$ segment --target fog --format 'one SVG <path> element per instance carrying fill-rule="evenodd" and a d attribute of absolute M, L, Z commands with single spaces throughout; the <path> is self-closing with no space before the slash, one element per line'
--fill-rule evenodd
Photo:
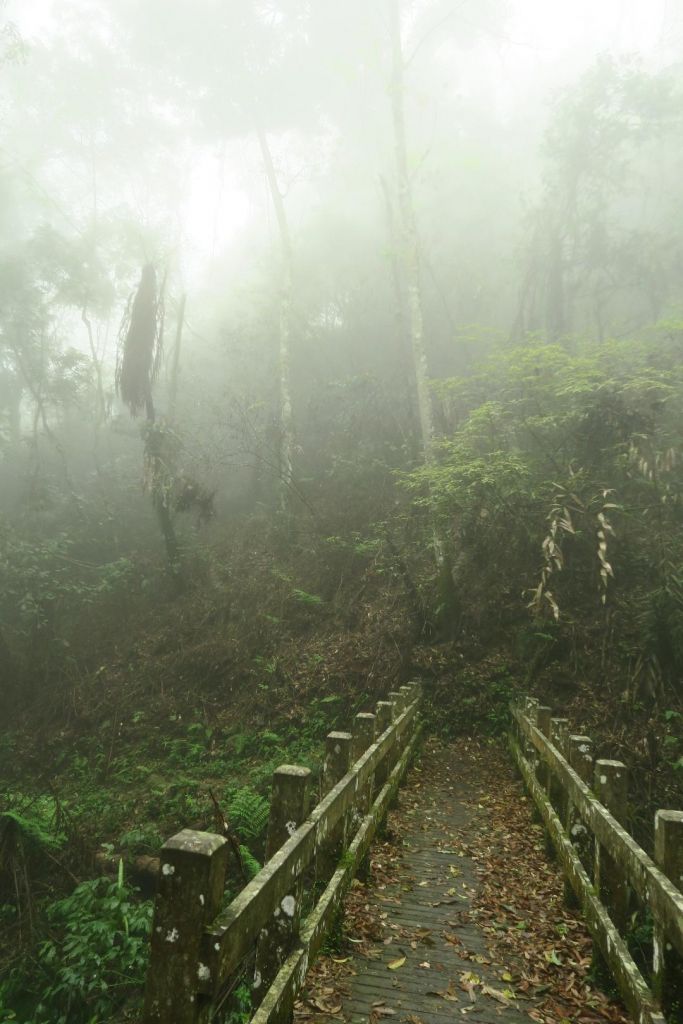
<path fill-rule="evenodd" d="M 683 370 L 683 6 L 675 0 L 99 0 L 0 0 L 0 709 L 8 724 L 0 743 L 0 921 L 11 925 L 0 959 L 14 974 L 0 1001 L 35 1024 L 67 1018 L 61 995 L 39 1013 L 37 989 L 25 1005 L 18 996 L 49 919 L 48 900 L 91 872 L 95 849 L 114 849 L 139 828 L 156 838 L 173 828 L 170 811 L 153 810 L 147 793 L 121 797 L 138 763 L 162 781 L 185 767 L 199 795 L 173 809 L 204 828 L 213 812 L 205 796 L 218 741 L 244 735 L 225 764 L 264 801 L 258 758 L 309 755 L 324 735 L 323 711 L 348 714 L 416 675 L 431 681 L 453 722 L 465 707 L 473 728 L 500 730 L 511 689 L 555 697 L 633 761 L 637 837 L 647 846 L 652 808 L 680 803 L 683 654 Z M 37 889 L 3 853 L 3 813 L 26 817 L 49 806 L 39 824 L 64 851 L 59 881 L 36 860 Z M 82 996 L 74 1021 L 111 1020 L 116 1008 Z"/>
<path fill-rule="evenodd" d="M 9 529 L 34 528 L 85 548 L 92 571 L 132 558 L 165 559 L 174 578 L 183 558 L 213 558 L 206 547 L 231 530 L 229 517 L 265 509 L 318 518 L 323 532 L 342 528 L 324 481 L 347 465 L 341 489 L 353 486 L 353 446 L 381 438 L 378 466 L 389 476 L 428 462 L 461 421 L 441 385 L 474 373 L 484 358 L 535 338 L 576 353 L 593 344 L 639 336 L 676 317 L 680 299 L 678 96 L 682 15 L 671 2 L 487 2 L 353 3 L 172 4 L 92 3 L 5 3 L 2 36 L 2 508 Z M 351 500 L 349 529 L 378 515 Z M 72 537 L 75 508 L 88 525 Z M 149 295 L 139 282 L 149 267 Z"/>

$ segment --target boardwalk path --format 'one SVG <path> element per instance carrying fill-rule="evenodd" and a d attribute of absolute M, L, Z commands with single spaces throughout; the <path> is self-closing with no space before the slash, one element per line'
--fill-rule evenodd
<path fill-rule="evenodd" d="M 528 1024 L 530 1018 L 544 1024 L 570 1024 L 627 1021 L 619 1007 L 593 991 L 586 977 L 590 965 L 589 942 L 577 918 L 562 906 L 561 883 L 541 853 L 541 839 L 504 758 L 477 747 L 443 748 L 433 743 L 414 769 L 397 811 L 391 818 L 388 840 L 374 845 L 370 881 L 353 888 L 347 902 L 347 947 L 320 962 L 296 1015 L 303 1021 L 345 1021 L 351 1024 L 386 1021 L 432 1024 L 466 1020 L 488 1024 L 499 1021 Z M 500 823 L 512 803 L 512 825 Z"/>

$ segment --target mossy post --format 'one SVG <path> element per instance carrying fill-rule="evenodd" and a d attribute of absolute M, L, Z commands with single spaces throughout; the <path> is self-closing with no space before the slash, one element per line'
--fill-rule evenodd
<path fill-rule="evenodd" d="M 570 766 L 579 776 L 586 785 L 590 787 L 593 780 L 593 742 L 589 736 L 571 734 L 568 740 L 568 759 Z"/>
<path fill-rule="evenodd" d="M 404 693 L 397 691 L 390 691 L 388 695 L 389 700 L 394 702 L 396 706 L 396 717 L 400 716 L 406 708 L 406 699 Z"/>
<path fill-rule="evenodd" d="M 629 893 L 623 871 L 611 856 L 602 847 L 596 839 L 594 881 L 599 897 L 608 910 L 615 926 L 623 936 L 626 932 L 628 923 Z M 622 826 L 626 826 L 628 803 L 628 776 L 626 766 L 621 762 L 613 760 L 597 760 L 595 764 L 594 777 L 594 790 L 598 799 Z"/>
<path fill-rule="evenodd" d="M 322 795 L 325 796 L 349 770 L 351 762 L 351 750 L 353 738 L 351 733 L 334 731 L 328 734 L 326 738 L 325 755 L 322 773 Z"/>
<path fill-rule="evenodd" d="M 323 797 L 348 773 L 351 763 L 351 755 L 352 735 L 347 732 L 330 732 L 326 738 L 326 748 L 322 776 Z M 320 848 L 317 859 L 317 875 L 319 879 L 329 880 L 335 869 L 342 854 L 345 840 L 346 819 L 343 815 Z"/>
<path fill-rule="evenodd" d="M 210 999 L 197 993 L 197 982 L 209 980 L 209 970 L 200 960 L 199 956 L 204 927 L 218 914 L 222 904 L 228 859 L 228 845 L 224 837 L 199 831 L 184 829 L 166 842 L 161 849 L 158 893 L 156 898 L 152 929 L 150 959 L 146 983 L 142 1024 L 206 1024 L 210 1014 Z"/>
<path fill-rule="evenodd" d="M 375 741 L 376 729 L 376 715 L 368 712 L 355 715 L 351 754 L 353 764 L 359 759 Z M 370 777 L 362 792 L 357 794 L 356 807 L 360 815 L 366 814 L 371 804 L 374 783 L 374 779 Z"/>
<path fill-rule="evenodd" d="M 354 764 L 375 741 L 376 725 L 376 716 L 371 713 L 360 713 L 355 715 L 352 746 L 352 760 Z M 371 774 L 362 790 L 357 790 L 351 819 L 353 832 L 360 825 L 362 818 L 367 814 L 372 803 L 374 783 L 374 779 Z M 367 880 L 369 872 L 369 865 L 367 855 L 357 868 L 356 876 L 363 881 Z"/>
<path fill-rule="evenodd" d="M 537 709 L 540 703 L 537 698 L 526 696 L 523 700 L 523 712 L 530 722 L 535 725 L 536 721 Z M 535 765 L 537 755 L 534 746 L 526 736 L 522 736 L 522 749 L 525 756 L 533 766 Z"/>
<path fill-rule="evenodd" d="M 550 741 L 565 759 L 568 754 L 569 722 L 567 718 L 553 717 L 550 721 Z M 551 802 L 562 822 L 566 822 L 567 810 L 567 797 L 563 788 L 550 774 L 548 793 Z"/>
<path fill-rule="evenodd" d="M 539 705 L 536 709 L 536 725 L 539 730 L 546 738 L 550 738 L 551 723 L 552 711 L 550 707 Z M 536 775 L 539 783 L 547 793 L 549 784 L 550 772 L 549 768 L 542 758 L 538 759 Z"/>
<path fill-rule="evenodd" d="M 568 759 L 570 766 L 587 786 L 591 787 L 593 780 L 593 743 L 590 737 L 576 734 L 571 734 L 568 740 Z M 570 800 L 567 809 L 566 829 L 570 839 L 576 850 L 585 869 L 590 873 L 594 870 L 591 861 L 592 846 L 590 832 L 583 823 Z M 565 885 L 565 893 L 568 903 L 573 906 L 573 890 Z"/>
<path fill-rule="evenodd" d="M 653 942 L 653 990 L 664 1012 L 674 1020 L 683 1020 L 683 962 L 662 927 L 655 918 Z M 655 862 L 660 869 L 679 890 L 683 887 L 683 811 L 658 810 L 655 816 Z"/>
<path fill-rule="evenodd" d="M 255 970 L 252 990 L 254 1007 L 259 1005 L 298 938 L 301 911 L 303 880 L 301 875 L 295 884 L 294 889 L 280 900 L 267 927 L 262 929 L 257 944 Z M 265 855 L 267 861 L 273 856 L 305 821 L 309 808 L 310 770 L 300 766 L 282 765 L 273 773 L 272 794 Z"/>
<path fill-rule="evenodd" d="M 394 704 L 390 701 L 378 701 L 376 707 L 376 728 L 378 737 L 382 735 L 392 724 L 394 719 Z M 376 770 L 375 775 L 375 784 L 378 791 L 384 785 L 393 766 L 391 756 L 393 752 L 393 748 L 387 752 L 386 757 L 381 761 Z M 394 746 L 397 744 L 394 738 Z"/>

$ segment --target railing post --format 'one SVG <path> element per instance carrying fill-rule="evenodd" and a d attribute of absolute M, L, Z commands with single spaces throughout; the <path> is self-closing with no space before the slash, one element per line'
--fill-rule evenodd
<path fill-rule="evenodd" d="M 351 748 L 353 738 L 350 732 L 343 732 L 333 731 L 327 735 L 324 761 L 322 774 L 323 778 L 322 787 L 324 796 L 338 783 L 348 771 L 350 766 Z"/>
<path fill-rule="evenodd" d="M 579 776 L 586 785 L 590 787 L 593 779 L 593 744 L 591 738 L 583 735 L 571 734 L 568 740 L 568 758 L 570 766 Z M 573 806 L 569 800 L 567 811 L 566 831 L 588 873 L 592 874 L 590 833 Z"/>
<path fill-rule="evenodd" d="M 668 940 L 666 933 L 655 918 L 654 927 L 653 970 L 653 991 L 667 1017 L 673 1011 L 680 1013 L 683 1006 L 683 964 L 681 958 Z M 658 810 L 655 816 L 655 863 L 677 888 L 683 888 L 683 811 Z"/>
<path fill-rule="evenodd" d="M 560 717 L 554 717 L 550 719 L 550 739 L 552 743 L 565 758 L 568 752 L 569 719 Z"/>
<path fill-rule="evenodd" d="M 549 740 L 551 731 L 551 721 L 552 711 L 550 707 L 538 705 L 536 709 L 536 725 L 540 732 Z M 537 773 L 538 782 L 546 792 L 548 792 L 550 773 L 550 767 L 544 762 L 542 757 L 538 757 Z"/>
<path fill-rule="evenodd" d="M 323 795 L 327 794 L 348 772 L 351 761 L 351 753 L 352 735 L 347 732 L 330 732 L 326 739 L 326 751 L 323 766 Z M 319 851 L 317 859 L 317 876 L 327 881 L 333 874 L 343 850 L 346 830 L 346 814 L 342 816 L 326 838 Z"/>
<path fill-rule="evenodd" d="M 396 706 L 396 717 L 401 715 L 405 709 L 406 703 L 405 695 L 401 692 L 397 691 L 390 691 L 388 695 L 389 700 L 393 701 Z"/>
<path fill-rule="evenodd" d="M 593 776 L 593 743 L 590 737 L 574 734 L 569 736 L 569 755 L 568 757 L 570 766 L 579 776 L 586 785 L 590 787 Z"/>
<path fill-rule="evenodd" d="M 381 736 L 389 727 L 393 723 L 394 713 L 394 706 L 393 702 L 387 701 L 378 701 L 376 707 L 376 721 L 377 737 Z M 391 760 L 391 756 L 395 742 L 395 736 L 394 741 L 391 746 L 387 751 L 385 756 L 379 764 L 375 773 L 375 784 L 378 791 L 385 784 L 392 767 Z"/>
<path fill-rule="evenodd" d="M 624 935 L 628 924 L 629 893 L 624 874 L 612 857 L 602 848 L 596 838 L 595 847 L 595 858 L 594 881 L 600 899 L 606 906 L 617 929 Z M 613 760 L 597 760 L 595 764 L 594 789 L 597 797 L 622 826 L 626 825 L 628 805 L 628 778 L 626 766 L 621 762 Z"/>
<path fill-rule="evenodd" d="M 355 716 L 355 723 L 352 742 L 352 760 L 354 764 L 375 741 L 376 717 L 373 713 L 360 713 Z M 371 774 L 362 790 L 357 793 L 357 810 L 360 815 L 366 814 L 371 804 L 374 780 Z"/>
<path fill-rule="evenodd" d="M 142 1024 L 204 1024 L 209 1018 L 211 1000 L 197 994 L 197 982 L 208 980 L 208 968 L 200 962 L 199 955 L 204 926 L 218 914 L 222 903 L 228 859 L 228 848 L 225 838 L 218 835 L 185 829 L 168 840 L 161 849 L 159 883 L 152 928 L 150 961 L 147 976 Z"/>
<path fill-rule="evenodd" d="M 528 696 L 525 696 L 522 701 L 521 709 L 524 716 L 530 722 L 535 725 L 536 723 L 536 714 L 539 703 L 539 699 Z M 525 757 L 535 769 L 536 759 L 536 749 L 523 731 L 520 738 L 521 742 L 522 751 Z"/>
<path fill-rule="evenodd" d="M 567 758 L 568 750 L 569 723 L 567 718 L 553 717 L 550 721 L 550 741 L 564 758 Z M 567 810 L 567 794 L 550 771 L 549 778 L 548 795 L 551 803 L 557 812 L 562 822 L 566 822 Z"/>
<path fill-rule="evenodd" d="M 303 875 L 296 880 L 293 891 L 285 896 L 275 910 L 269 926 L 261 931 L 257 944 L 255 969 L 253 985 L 253 1001 L 255 1006 L 259 1005 L 297 939 L 299 930 L 303 887 Z M 304 821 L 308 813 L 310 777 L 310 770 L 300 766 L 282 765 L 273 774 L 272 794 L 265 855 L 267 861 L 274 855 Z"/>

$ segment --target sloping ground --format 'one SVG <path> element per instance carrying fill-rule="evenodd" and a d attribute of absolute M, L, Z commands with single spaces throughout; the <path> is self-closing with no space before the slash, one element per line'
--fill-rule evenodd
<path fill-rule="evenodd" d="M 503 1020 L 513 1024 L 530 1019 L 542 1024 L 623 1024 L 629 1020 L 621 1007 L 595 988 L 590 979 L 591 941 L 578 915 L 564 906 L 562 880 L 545 857 L 541 832 L 531 821 L 530 808 L 503 752 L 497 747 L 462 740 L 447 747 L 431 740 L 401 795 L 399 808 L 390 818 L 388 839 L 372 848 L 369 882 L 356 884 L 347 898 L 344 948 L 317 963 L 297 1012 L 298 1020 L 315 1024 L 336 1019 L 351 1022 L 392 1020 L 416 1024 L 437 1024 L 462 1017 L 487 1024 Z"/>

